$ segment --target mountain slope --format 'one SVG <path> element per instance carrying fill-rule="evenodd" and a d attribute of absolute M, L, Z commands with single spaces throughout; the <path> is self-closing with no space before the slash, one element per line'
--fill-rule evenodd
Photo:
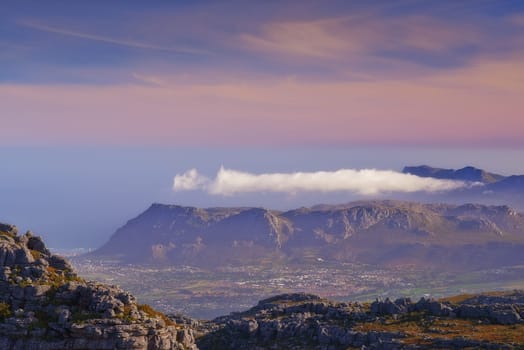
<path fill-rule="evenodd" d="M 507 204 L 524 212 L 524 175 L 517 175 L 505 176 L 469 166 L 458 170 L 452 169 L 444 169 L 431 167 L 426 165 L 420 166 L 406 166 L 402 172 L 424 177 L 429 177 L 439 179 L 447 179 L 458 180 L 466 182 L 467 186 L 455 190 L 434 194 L 427 194 L 419 193 L 409 196 L 402 197 L 409 200 L 440 201 L 451 203 L 458 203 L 471 202 L 487 204 Z"/>
<path fill-rule="evenodd" d="M 513 175 L 491 184 L 487 188 L 488 190 L 497 191 L 507 191 L 524 192 L 524 175 Z"/>
<path fill-rule="evenodd" d="M 118 230 L 103 247 L 95 251 L 92 255 L 118 257 L 126 262 L 145 263 L 187 264 L 201 266 L 215 266 L 227 264 L 255 263 L 279 258 L 300 261 L 309 256 L 338 261 L 389 262 L 415 261 L 424 264 L 444 261 L 461 265 L 481 264 L 496 265 L 500 262 L 524 262 L 517 252 L 524 246 L 524 216 L 506 206 L 425 204 L 394 201 L 369 201 L 332 206 L 326 205 L 280 212 L 259 208 L 212 208 L 208 209 L 156 204 Z M 486 258 L 476 262 L 479 251 L 484 253 Z"/>
<path fill-rule="evenodd" d="M 489 173 L 484 170 L 469 166 L 457 170 L 451 169 L 436 168 L 425 165 L 420 166 L 405 166 L 402 172 L 419 176 L 420 177 L 429 177 L 441 179 L 445 179 L 458 180 L 470 182 L 478 182 L 486 184 L 494 183 L 505 179 L 505 176 L 493 173 Z"/>

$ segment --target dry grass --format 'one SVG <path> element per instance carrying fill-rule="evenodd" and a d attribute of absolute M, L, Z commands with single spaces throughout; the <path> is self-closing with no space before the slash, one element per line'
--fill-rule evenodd
<path fill-rule="evenodd" d="M 41 252 L 31 249 L 30 248 L 30 252 L 35 260 L 37 260 L 41 258 L 42 256 Z"/>
<path fill-rule="evenodd" d="M 439 299 L 440 302 L 449 302 L 453 304 L 458 304 L 462 302 L 475 296 L 474 294 L 459 294 L 461 295 L 450 296 L 452 297 L 447 297 Z"/>
<path fill-rule="evenodd" d="M 355 326 L 354 330 L 365 332 L 371 331 L 400 332 L 407 336 L 401 340 L 406 344 L 429 344 L 436 339 L 452 339 L 458 337 L 462 337 L 473 340 L 485 341 L 500 344 L 524 344 L 524 324 L 510 325 L 501 325 L 479 324 L 478 321 L 457 319 L 436 318 L 432 319 L 422 318 L 418 321 L 412 319 L 408 321 L 403 320 L 397 321 L 390 319 L 383 323 L 379 322 L 362 323 Z"/>
<path fill-rule="evenodd" d="M 0 320 L 3 320 L 8 317 L 11 316 L 11 309 L 9 304 L 4 302 L 0 302 Z"/>
<path fill-rule="evenodd" d="M 10 232 L 0 231 L 0 236 L 7 236 L 12 238 L 16 237 L 16 234 Z"/>
<path fill-rule="evenodd" d="M 150 317 L 155 318 L 159 318 L 163 320 L 167 326 L 175 326 L 176 324 L 164 314 L 152 308 L 150 305 L 146 304 L 139 304 L 138 306 L 138 310 L 143 312 L 147 314 Z"/>
<path fill-rule="evenodd" d="M 447 297 L 445 297 L 438 300 L 441 302 L 449 302 L 453 304 L 458 304 L 463 302 L 469 299 L 480 295 L 495 296 L 502 296 L 507 295 L 511 292 L 505 291 L 491 291 L 493 292 L 488 292 L 480 294 L 463 294 Z"/>

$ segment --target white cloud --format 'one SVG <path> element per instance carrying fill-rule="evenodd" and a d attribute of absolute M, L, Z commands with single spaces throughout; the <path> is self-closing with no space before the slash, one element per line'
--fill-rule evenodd
<path fill-rule="evenodd" d="M 176 191 L 194 190 L 206 187 L 209 182 L 208 178 L 199 174 L 197 170 L 193 168 L 189 170 L 182 174 L 177 174 L 174 178 L 173 186 L 173 190 Z"/>
<path fill-rule="evenodd" d="M 422 191 L 427 192 L 435 192 L 451 190 L 466 186 L 467 184 L 461 181 L 447 180 L 420 177 L 389 170 L 365 169 L 360 170 L 354 169 L 342 169 L 335 171 L 254 174 L 221 167 L 213 180 L 198 174 L 197 169 L 192 169 L 183 174 L 177 174 L 174 178 L 173 190 L 178 191 L 200 189 L 214 195 L 231 195 L 252 192 L 273 192 L 288 193 L 311 192 L 351 192 L 363 195 L 372 195 L 387 192 L 402 192 L 406 193 Z"/>

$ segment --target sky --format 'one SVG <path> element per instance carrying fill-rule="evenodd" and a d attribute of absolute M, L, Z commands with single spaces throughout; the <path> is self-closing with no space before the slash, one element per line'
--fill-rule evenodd
<path fill-rule="evenodd" d="M 283 208 L 325 202 L 346 201 L 363 194 L 360 187 L 334 187 L 333 191 L 302 190 L 321 187 L 332 177 L 317 181 L 318 176 L 332 176 L 338 170 L 356 171 L 360 169 L 399 170 L 405 165 L 426 164 L 448 167 L 472 165 L 507 174 L 524 172 L 524 87 L 524 3 L 520 1 L 256 1 L 47 1 L 3 0 L 0 9 L 0 219 L 38 232 L 56 247 L 98 246 L 119 226 L 155 202 L 195 205 L 253 205 Z M 198 186 L 175 192 L 173 178 L 187 173 L 196 170 Z M 267 193 L 268 186 L 284 180 L 290 185 L 283 191 Z M 217 187 L 224 175 L 235 174 L 235 185 Z M 250 180 L 249 191 L 237 184 Z M 297 186 L 297 172 L 304 180 Z"/>

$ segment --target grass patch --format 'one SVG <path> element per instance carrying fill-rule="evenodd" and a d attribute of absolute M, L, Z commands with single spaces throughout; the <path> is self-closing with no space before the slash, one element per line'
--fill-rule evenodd
<path fill-rule="evenodd" d="M 503 296 L 512 294 L 508 291 L 494 291 L 490 292 L 486 292 L 477 294 L 463 294 L 447 297 L 446 297 L 439 299 L 439 301 L 444 302 L 449 302 L 453 304 L 459 304 L 469 299 L 479 296 L 483 295 L 486 296 Z"/>
<path fill-rule="evenodd" d="M 11 309 L 9 304 L 4 302 L 0 302 L 0 320 L 2 320 L 2 321 L 11 316 Z"/>
<path fill-rule="evenodd" d="M 83 282 L 85 281 L 81 278 L 73 274 L 64 274 L 63 272 L 59 271 L 54 268 L 50 266 L 47 267 L 48 277 L 48 283 L 45 284 L 49 284 L 52 288 L 58 288 L 68 282 L 72 282 L 74 281 L 79 282 Z"/>
<path fill-rule="evenodd" d="M 16 234 L 11 232 L 0 231 L 0 236 L 5 236 L 13 238 L 17 237 L 16 236 Z"/>
<path fill-rule="evenodd" d="M 524 344 L 524 324 L 506 325 L 478 324 L 478 321 L 472 320 L 441 318 L 435 317 L 433 318 L 420 315 L 398 320 L 389 317 L 382 321 L 360 323 L 355 326 L 354 330 L 365 332 L 373 331 L 394 332 L 402 332 L 405 336 L 402 341 L 406 344 L 430 344 L 437 339 L 451 339 L 459 337 L 463 337 L 470 340 L 484 341 L 499 344 Z"/>
<path fill-rule="evenodd" d="M 116 317 L 121 319 L 128 324 L 136 320 L 132 317 L 131 312 L 131 306 L 125 304 L 123 313 L 117 315 Z"/>
<path fill-rule="evenodd" d="M 42 258 L 42 253 L 36 250 L 32 249 L 29 250 L 34 259 L 37 260 L 41 258 Z"/>
<path fill-rule="evenodd" d="M 152 308 L 150 305 L 146 304 L 139 304 L 138 306 L 138 310 L 143 312 L 150 317 L 155 318 L 159 318 L 163 320 L 167 326 L 173 326 L 176 324 L 164 314 Z"/>
<path fill-rule="evenodd" d="M 462 294 L 458 295 L 449 297 L 445 297 L 438 300 L 441 302 L 449 302 L 453 304 L 459 304 L 464 301 L 469 299 L 475 296 L 474 294 Z"/>

